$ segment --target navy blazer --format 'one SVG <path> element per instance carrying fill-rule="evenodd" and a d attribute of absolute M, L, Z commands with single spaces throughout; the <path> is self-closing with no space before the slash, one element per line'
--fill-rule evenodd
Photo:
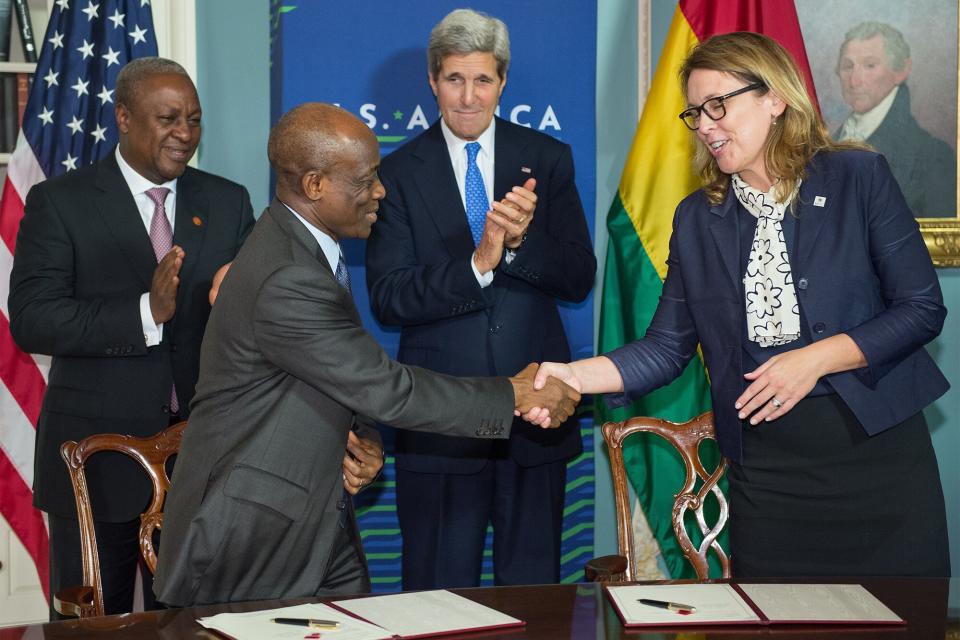
<path fill-rule="evenodd" d="M 373 314 L 382 324 L 402 326 L 398 361 L 453 375 L 513 375 L 531 362 L 570 359 L 570 351 L 555 301 L 583 301 L 594 284 L 596 263 L 583 209 L 574 181 L 574 169 L 570 147 L 542 133 L 497 118 L 495 133 L 494 197 L 501 198 L 514 186 L 536 177 L 538 201 L 527 236 L 511 264 L 499 263 L 492 285 L 481 289 L 470 265 L 474 244 L 439 121 L 431 128 L 384 159 L 380 174 L 387 193 L 366 248 L 367 282 Z M 488 441 L 423 433 L 397 432 L 398 466 L 420 472 L 475 473 L 484 466 L 492 443 Z M 582 451 L 577 428 L 545 430 L 516 419 L 510 441 L 511 455 L 526 467 L 568 458 Z"/>
<path fill-rule="evenodd" d="M 916 413 L 944 393 L 950 386 L 923 346 L 940 333 L 946 314 L 939 282 L 917 224 L 883 156 L 865 150 L 821 153 L 809 164 L 799 193 L 796 250 L 790 259 L 800 305 L 814 341 L 842 333 L 848 334 L 863 352 L 868 366 L 826 377 L 869 435 L 880 433 Z M 610 398 L 610 403 L 619 406 L 675 379 L 695 354 L 699 342 L 709 374 L 718 441 L 723 454 L 741 462 L 741 423 L 733 403 L 745 388 L 741 341 L 745 312 L 735 223 L 740 205 L 731 190 L 720 205 L 711 205 L 701 190 L 681 201 L 674 218 L 666 278 L 660 303 L 644 338 L 608 354 L 622 374 L 626 393 Z"/>

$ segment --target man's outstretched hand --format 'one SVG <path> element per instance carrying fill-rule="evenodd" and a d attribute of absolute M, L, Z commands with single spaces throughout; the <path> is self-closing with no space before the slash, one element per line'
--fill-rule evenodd
<path fill-rule="evenodd" d="M 544 428 L 556 428 L 572 415 L 581 396 L 576 389 L 555 378 L 549 378 L 543 385 L 541 389 L 534 389 L 534 383 L 539 365 L 532 363 L 509 379 L 514 388 L 515 404 L 515 415 L 524 415 L 530 413 L 533 408 L 540 408 L 538 424 Z M 546 418 L 542 415 L 546 411 Z"/>

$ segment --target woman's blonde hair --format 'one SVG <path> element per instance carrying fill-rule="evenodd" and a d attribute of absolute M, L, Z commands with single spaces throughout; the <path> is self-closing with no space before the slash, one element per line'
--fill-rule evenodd
<path fill-rule="evenodd" d="M 770 177 L 777 180 L 775 194 L 779 201 L 783 201 L 792 194 L 804 175 L 805 167 L 816 153 L 844 148 L 864 148 L 860 146 L 831 141 L 826 125 L 811 101 L 795 61 L 783 47 L 769 37 L 751 32 L 735 32 L 714 36 L 695 46 L 682 65 L 679 73 L 682 89 L 685 95 L 691 73 L 697 69 L 713 70 L 730 74 L 747 84 L 762 83 L 761 93 L 772 90 L 786 105 L 784 112 L 776 118 L 766 141 L 764 152 L 765 167 Z M 722 172 L 706 146 L 697 139 L 694 163 L 703 180 L 703 187 L 710 201 L 715 204 L 722 202 L 728 190 L 730 176 Z"/>

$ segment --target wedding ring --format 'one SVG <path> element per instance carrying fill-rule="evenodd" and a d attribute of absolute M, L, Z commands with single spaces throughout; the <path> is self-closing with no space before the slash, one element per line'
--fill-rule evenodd
<path fill-rule="evenodd" d="M 770 401 L 776 409 L 780 409 L 783 405 L 783 403 L 774 396 Z"/>

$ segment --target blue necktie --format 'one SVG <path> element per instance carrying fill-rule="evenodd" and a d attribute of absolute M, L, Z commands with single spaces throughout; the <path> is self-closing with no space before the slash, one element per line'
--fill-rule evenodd
<path fill-rule="evenodd" d="M 482 234 L 489 205 L 484 184 L 476 159 L 481 147 L 478 142 L 471 142 L 466 145 L 467 159 L 467 168 L 465 180 L 465 191 L 466 213 L 475 245 L 479 244 Z"/>
<path fill-rule="evenodd" d="M 345 288 L 348 292 L 352 292 L 351 288 L 349 272 L 348 272 L 342 250 L 340 249 L 339 261 L 335 272 L 335 276 L 339 284 Z"/>

